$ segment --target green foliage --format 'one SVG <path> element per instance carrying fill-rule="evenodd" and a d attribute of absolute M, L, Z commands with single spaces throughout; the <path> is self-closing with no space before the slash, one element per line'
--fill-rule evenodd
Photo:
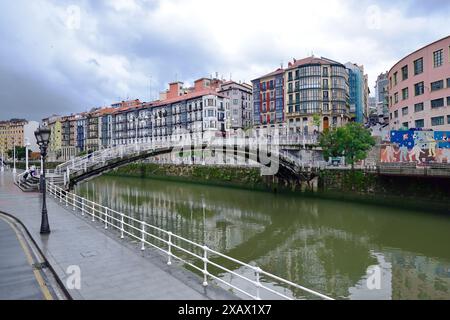
<path fill-rule="evenodd" d="M 317 127 L 318 129 L 320 126 L 321 122 L 321 118 L 319 114 L 314 114 L 313 117 L 312 121 L 313 125 Z"/>
<path fill-rule="evenodd" d="M 15 148 L 15 152 L 16 160 L 19 159 L 25 159 L 25 147 L 16 146 Z M 10 150 L 8 150 L 8 157 L 13 158 L 14 156 L 14 149 Z M 29 150 L 29 154 L 30 156 L 30 152 Z"/>
<path fill-rule="evenodd" d="M 375 140 L 371 135 L 369 130 L 365 129 L 361 124 L 353 122 L 344 126 L 323 133 L 320 138 L 320 145 L 322 148 L 326 159 L 333 157 L 345 156 L 347 163 L 349 163 L 353 166 L 355 162 L 365 159 L 369 150 L 375 145 Z"/>

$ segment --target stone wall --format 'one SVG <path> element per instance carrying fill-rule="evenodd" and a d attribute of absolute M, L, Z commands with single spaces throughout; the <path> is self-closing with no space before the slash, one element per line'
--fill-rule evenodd
<path fill-rule="evenodd" d="M 409 208 L 418 208 L 426 210 L 450 212 L 450 179 L 418 177 L 389 177 L 361 171 L 326 169 L 319 172 L 318 176 L 308 183 L 303 183 L 299 186 L 286 184 L 271 176 L 261 176 L 258 168 L 250 167 L 183 165 L 140 163 L 135 163 L 114 170 L 108 174 L 113 175 L 133 177 L 163 179 L 224 186 L 228 186 L 256 190 L 274 191 L 278 192 L 333 199 L 363 202 Z"/>

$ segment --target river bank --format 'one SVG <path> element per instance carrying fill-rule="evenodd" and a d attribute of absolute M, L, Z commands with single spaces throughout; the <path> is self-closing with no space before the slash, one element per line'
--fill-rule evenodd
<path fill-rule="evenodd" d="M 411 177 L 394 177 L 380 176 L 375 173 L 370 173 L 357 170 L 353 172 L 348 170 L 324 169 L 309 184 L 303 183 L 299 186 L 287 185 L 275 177 L 267 176 L 261 176 L 258 167 L 209 166 L 142 163 L 135 163 L 113 170 L 107 174 L 111 176 L 134 177 L 173 181 L 244 189 L 248 190 L 294 194 L 300 196 L 314 197 L 345 201 L 351 201 L 371 204 L 404 208 L 419 209 L 436 212 L 445 213 L 450 213 L 450 179 Z"/>

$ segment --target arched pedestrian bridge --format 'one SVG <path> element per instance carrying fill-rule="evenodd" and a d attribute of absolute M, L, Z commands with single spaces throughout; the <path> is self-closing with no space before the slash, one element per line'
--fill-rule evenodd
<path fill-rule="evenodd" d="M 292 180 L 309 181 L 324 164 L 319 162 L 314 165 L 303 165 L 286 149 L 286 145 L 283 145 L 277 141 L 262 144 L 256 141 L 246 140 L 245 142 L 236 140 L 223 142 L 223 140 L 217 143 L 211 142 L 203 142 L 196 143 L 191 141 L 173 144 L 169 143 L 147 143 L 122 145 L 100 150 L 84 156 L 75 158 L 60 165 L 56 168 L 55 173 L 63 177 L 62 181 L 66 189 L 70 189 L 79 182 L 119 167 L 138 161 L 157 156 L 181 153 L 186 154 L 202 153 L 202 160 L 196 162 L 192 156 L 187 163 L 205 164 L 207 158 L 219 159 L 219 161 L 240 161 L 244 164 L 260 165 L 262 175 L 274 176 L 286 180 Z"/>

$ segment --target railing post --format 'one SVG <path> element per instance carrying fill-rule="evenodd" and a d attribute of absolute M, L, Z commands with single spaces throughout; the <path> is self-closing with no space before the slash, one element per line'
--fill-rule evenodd
<path fill-rule="evenodd" d="M 92 201 L 91 200 L 92 208 L 91 206 L 92 212 L 91 210 L 92 216 L 92 222 L 95 222 L 95 203 Z"/>
<path fill-rule="evenodd" d="M 108 229 L 108 209 L 106 206 L 105 211 L 105 229 Z"/>
<path fill-rule="evenodd" d="M 67 183 L 66 174 L 64 171 L 63 178 L 63 183 L 65 187 Z"/>
<path fill-rule="evenodd" d="M 261 300 L 260 295 L 260 289 L 261 285 L 260 280 L 260 273 L 262 270 L 258 267 L 257 267 L 253 270 L 255 270 L 256 280 L 256 300 Z"/>
<path fill-rule="evenodd" d="M 204 268 L 203 272 L 204 278 L 203 285 L 204 287 L 208 286 L 207 278 L 208 272 L 207 268 L 208 264 L 208 248 L 205 244 L 205 246 L 203 246 L 204 254 L 203 260 L 204 264 Z"/>
<path fill-rule="evenodd" d="M 65 199 L 66 207 L 68 207 L 68 193 L 69 192 L 65 191 Z"/>
<path fill-rule="evenodd" d="M 49 184 L 53 186 L 53 193 L 55 200 L 57 197 L 57 192 L 56 185 Z"/>
<path fill-rule="evenodd" d="M 86 199 L 82 198 L 81 201 L 81 212 L 83 217 L 85 214 L 85 210 L 84 205 L 85 207 L 84 200 Z"/>
<path fill-rule="evenodd" d="M 74 192 L 72 195 L 72 196 L 73 211 L 77 210 L 76 209 L 76 196 Z"/>
<path fill-rule="evenodd" d="M 145 249 L 145 226 L 144 221 L 141 222 L 142 226 L 142 232 L 141 230 L 142 235 L 141 246 L 141 250 L 144 251 Z"/>
<path fill-rule="evenodd" d="M 123 213 L 119 214 L 121 215 L 121 239 L 124 239 L 124 215 Z"/>
<path fill-rule="evenodd" d="M 172 232 L 168 232 L 169 239 L 168 240 L 168 260 L 167 265 L 171 266 L 170 265 L 172 264 L 171 259 L 172 254 L 171 250 L 172 244 L 171 239 L 172 241 Z"/>
<path fill-rule="evenodd" d="M 62 202 L 62 190 L 63 189 L 59 188 L 59 198 L 61 204 Z"/>

